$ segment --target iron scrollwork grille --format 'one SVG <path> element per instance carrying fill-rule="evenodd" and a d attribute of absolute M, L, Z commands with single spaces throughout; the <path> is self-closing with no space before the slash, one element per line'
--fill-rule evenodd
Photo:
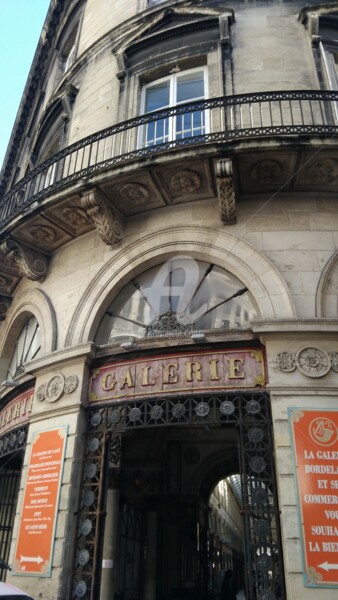
<path fill-rule="evenodd" d="M 102 508 L 102 499 L 108 437 L 121 434 L 127 429 L 168 426 L 234 427 L 238 429 L 245 535 L 245 551 L 247 590 L 246 600 L 286 600 L 278 504 L 274 462 L 271 415 L 269 397 L 263 392 L 239 395 L 231 394 L 215 396 L 191 396 L 182 398 L 150 399 L 134 402 L 115 403 L 111 405 L 98 405 L 87 410 L 87 457 L 91 456 L 90 463 L 98 466 L 94 477 L 88 478 L 88 466 L 85 467 L 79 530 L 79 545 L 76 557 L 74 599 L 94 600 L 93 592 L 97 587 L 98 570 L 93 556 L 94 546 L 98 546 L 100 527 L 100 502 Z M 86 564 L 81 566 L 80 550 L 87 549 L 90 554 L 84 553 Z M 86 527 L 91 531 L 85 532 Z"/>

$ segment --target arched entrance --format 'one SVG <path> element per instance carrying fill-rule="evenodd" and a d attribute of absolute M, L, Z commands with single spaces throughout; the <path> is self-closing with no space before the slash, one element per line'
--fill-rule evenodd
<path fill-rule="evenodd" d="M 107 551 L 111 550 L 110 594 L 114 589 L 114 597 L 129 600 L 171 599 L 176 600 L 205 600 L 216 597 L 220 587 L 213 574 L 214 557 L 218 550 L 218 572 L 221 576 L 226 566 L 232 566 L 237 573 L 243 568 L 247 600 L 285 599 L 283 567 L 275 476 L 269 396 L 262 391 L 213 395 L 207 394 L 185 397 L 151 398 L 136 402 L 122 402 L 92 407 L 88 410 L 86 452 L 81 503 L 75 584 L 77 597 L 100 598 L 100 581 L 105 587 Z M 238 474 L 243 536 L 241 548 L 215 544 L 210 527 L 210 497 L 216 484 L 232 474 Z"/>

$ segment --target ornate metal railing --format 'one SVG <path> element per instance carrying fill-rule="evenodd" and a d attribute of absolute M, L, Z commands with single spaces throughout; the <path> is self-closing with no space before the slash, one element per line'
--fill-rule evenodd
<path fill-rule="evenodd" d="M 208 99 L 146 114 L 123 122 L 95 133 L 65 148 L 33 169 L 6 194 L 0 202 L 0 221 L 3 227 L 12 218 L 41 198 L 62 187 L 115 165 L 121 165 L 134 160 L 148 158 L 154 155 L 187 147 L 254 138 L 263 138 L 275 136 L 333 136 L 338 133 L 338 91 L 288 91 L 254 93 Z M 156 133 L 156 146 L 146 140 L 154 139 L 155 135 L 147 135 L 152 123 L 157 132 L 161 128 L 170 134 L 163 137 L 163 141 Z M 175 123 L 180 119 L 180 128 L 188 132 L 189 137 L 178 137 Z M 190 120 L 190 124 L 182 127 L 183 118 Z M 189 131 L 194 131 L 197 135 L 190 136 Z M 203 121 L 203 128 L 197 125 Z"/>

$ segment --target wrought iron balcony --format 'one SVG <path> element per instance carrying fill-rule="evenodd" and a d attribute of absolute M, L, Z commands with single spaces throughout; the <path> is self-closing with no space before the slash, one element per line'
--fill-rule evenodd
<path fill-rule="evenodd" d="M 123 122 L 95 133 L 65 148 L 33 169 L 0 200 L 0 223 L 3 231 L 9 221 L 46 196 L 64 187 L 107 169 L 161 154 L 187 148 L 221 143 L 223 146 L 234 141 L 282 137 L 287 138 L 331 137 L 338 133 L 338 91 L 289 91 L 246 94 L 208 99 L 146 114 Z"/>

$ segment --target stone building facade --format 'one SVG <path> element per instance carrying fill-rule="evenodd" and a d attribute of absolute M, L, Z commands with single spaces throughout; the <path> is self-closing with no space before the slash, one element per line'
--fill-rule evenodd
<path fill-rule="evenodd" d="M 179 600 L 217 598 L 223 573 L 230 568 L 244 587 L 247 600 L 333 600 L 337 595 L 338 501 L 338 321 L 338 220 L 336 204 L 338 177 L 338 11 L 336 2 L 289 0 L 52 0 L 19 108 L 1 174 L 0 227 L 0 557 L 8 561 L 13 572 L 0 575 L 42 600 Z"/>

